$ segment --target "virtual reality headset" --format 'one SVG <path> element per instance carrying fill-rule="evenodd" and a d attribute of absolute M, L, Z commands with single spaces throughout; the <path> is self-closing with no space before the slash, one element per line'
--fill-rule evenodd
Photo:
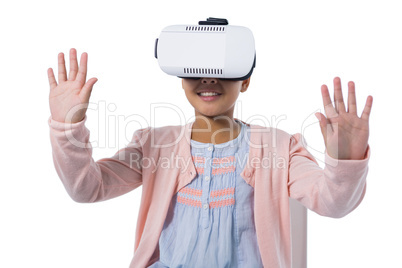
<path fill-rule="evenodd" d="M 256 64 L 255 42 L 252 31 L 245 27 L 228 25 L 227 19 L 209 18 L 205 21 L 200 21 L 198 25 L 174 25 L 164 28 L 161 33 L 155 44 L 155 56 L 157 59 L 160 67 L 165 73 L 182 78 L 188 78 L 197 79 L 207 77 L 231 80 L 244 80 L 250 77 Z"/>

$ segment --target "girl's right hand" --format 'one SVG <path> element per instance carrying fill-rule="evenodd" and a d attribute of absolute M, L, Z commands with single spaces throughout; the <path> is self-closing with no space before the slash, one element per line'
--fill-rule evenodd
<path fill-rule="evenodd" d="M 50 87 L 49 101 L 51 113 L 51 116 L 53 120 L 65 123 L 76 123 L 83 120 L 88 106 L 89 100 L 93 86 L 97 82 L 97 78 L 92 78 L 86 81 L 87 69 L 87 63 L 88 57 L 87 53 L 83 53 L 81 56 L 79 68 L 78 69 L 77 54 L 76 49 L 70 49 L 70 70 L 68 78 L 67 77 L 64 56 L 63 52 L 58 54 L 58 84 L 56 81 L 52 68 L 48 68 L 48 76 Z"/>

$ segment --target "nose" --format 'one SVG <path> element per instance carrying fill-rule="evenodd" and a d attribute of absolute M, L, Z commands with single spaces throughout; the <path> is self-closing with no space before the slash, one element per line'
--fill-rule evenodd
<path fill-rule="evenodd" d="M 201 81 L 202 84 L 216 84 L 218 83 L 218 79 L 216 78 L 202 78 Z"/>

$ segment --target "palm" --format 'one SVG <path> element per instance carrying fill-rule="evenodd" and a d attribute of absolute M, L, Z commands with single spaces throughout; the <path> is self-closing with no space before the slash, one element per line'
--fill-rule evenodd
<path fill-rule="evenodd" d="M 97 79 L 93 78 L 85 82 L 87 70 L 87 55 L 85 52 L 81 57 L 80 65 L 79 69 L 76 56 L 76 52 L 73 48 L 70 52 L 70 71 L 68 79 L 67 78 L 64 59 L 64 55 L 60 52 L 58 59 L 59 70 L 58 75 L 59 85 L 56 81 L 52 69 L 48 70 L 49 81 L 51 90 L 49 96 L 49 102 L 52 118 L 57 121 L 73 123 L 81 121 L 84 118 L 90 95 L 93 86 Z"/>
<path fill-rule="evenodd" d="M 358 117 L 356 107 L 355 86 L 353 82 L 349 82 L 348 103 L 348 110 L 346 110 L 342 94 L 340 79 L 336 77 L 334 80 L 334 93 L 335 107 L 332 103 L 329 94 L 327 86 L 323 85 L 321 88 L 326 117 L 320 113 L 315 114 L 319 120 L 327 151 L 327 152 L 331 157 L 339 159 L 362 159 L 366 152 L 368 144 L 369 130 L 369 117 L 373 99 L 370 95 L 367 99 L 366 104 L 361 117 Z"/>

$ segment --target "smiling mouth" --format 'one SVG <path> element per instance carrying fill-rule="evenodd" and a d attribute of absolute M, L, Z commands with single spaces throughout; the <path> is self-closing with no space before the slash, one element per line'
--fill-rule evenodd
<path fill-rule="evenodd" d="M 202 93 L 197 93 L 197 95 L 206 97 L 211 96 L 215 96 L 222 95 L 222 94 L 214 92 L 200 92 Z"/>
<path fill-rule="evenodd" d="M 204 92 L 196 94 L 199 96 L 202 101 L 209 102 L 215 101 L 219 99 L 221 94 L 213 92 Z"/>

